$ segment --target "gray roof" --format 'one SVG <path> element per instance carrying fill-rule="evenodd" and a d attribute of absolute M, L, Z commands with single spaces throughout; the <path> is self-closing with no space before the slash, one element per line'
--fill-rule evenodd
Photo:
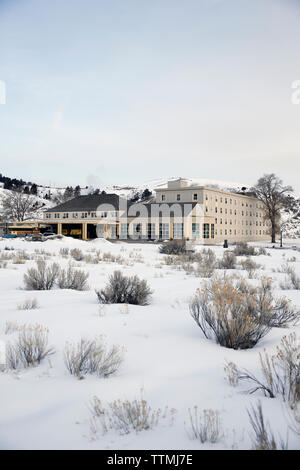
<path fill-rule="evenodd" d="M 113 206 L 116 211 L 119 207 L 119 196 L 115 194 L 100 194 L 98 195 L 90 195 L 80 196 L 67 201 L 56 206 L 46 210 L 46 212 L 61 212 L 84 211 L 96 211 L 99 206 L 104 204 L 108 204 Z"/>

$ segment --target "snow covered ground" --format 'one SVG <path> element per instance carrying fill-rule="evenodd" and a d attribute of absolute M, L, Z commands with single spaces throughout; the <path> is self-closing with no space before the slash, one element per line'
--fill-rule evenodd
<path fill-rule="evenodd" d="M 276 436 L 286 437 L 287 426 L 286 411 L 280 398 L 272 399 L 263 397 L 261 393 L 250 395 L 244 392 L 250 387 L 244 384 L 232 388 L 225 379 L 224 366 L 225 360 L 232 361 L 258 375 L 260 371 L 258 356 L 264 349 L 273 352 L 283 336 L 293 331 L 300 333 L 300 327 L 274 328 L 253 349 L 236 351 L 222 347 L 205 338 L 191 317 L 189 311 L 189 300 L 204 280 L 166 265 L 156 244 L 112 243 L 100 239 L 88 242 L 64 238 L 42 242 L 28 242 L 24 240 L 0 240 L 1 255 L 13 252 L 5 249 L 24 250 L 32 256 L 46 256 L 49 262 L 56 261 L 65 266 L 71 260 L 60 255 L 60 248 L 78 248 L 86 254 L 95 254 L 95 250 L 121 256 L 123 260 L 122 264 L 108 261 L 90 265 L 81 260 L 75 265 L 89 272 L 89 290 L 80 292 L 72 290 L 30 291 L 24 289 L 23 274 L 36 262 L 32 259 L 23 264 L 15 264 L 9 259 L 5 268 L 0 268 L 0 340 L 7 342 L 17 338 L 17 332 L 5 334 L 6 322 L 21 324 L 40 324 L 50 329 L 49 344 L 55 348 L 55 354 L 36 367 L 15 372 L 7 371 L 0 373 L 0 449 L 7 449 L 247 449 L 251 448 L 250 427 L 247 410 L 261 398 L 264 412 Z M 89 406 L 94 395 L 99 397 L 103 405 L 116 399 L 138 399 L 142 388 L 144 396 L 153 409 L 168 407 L 177 409 L 173 423 L 168 418 L 162 419 L 157 427 L 151 430 L 121 436 L 114 430 L 102 435 L 101 428 L 97 434 L 91 431 Z M 63 351 L 67 341 L 78 342 L 82 337 L 91 339 L 104 334 L 108 344 L 116 344 L 125 347 L 124 361 L 117 373 L 105 379 L 87 374 L 84 380 L 79 380 L 69 374 L 63 361 Z M 100 307 L 94 290 L 106 286 L 109 275 L 119 268 L 127 275 L 136 274 L 147 280 L 153 291 L 151 305 L 145 306 L 107 305 Z M 300 310 L 300 290 L 280 291 L 278 282 L 286 277 L 283 273 L 273 272 L 289 258 L 296 257 L 292 264 L 300 275 L 300 252 L 291 248 L 300 245 L 300 240 L 285 240 L 286 249 L 273 249 L 271 245 L 262 244 L 272 256 L 255 256 L 254 260 L 265 267 L 258 274 L 273 276 L 277 295 L 286 295 Z M 197 404 L 200 410 L 208 409 L 219 410 L 223 432 L 221 440 L 215 444 L 203 444 L 188 437 L 185 424 L 189 422 L 188 409 Z M 32 310 L 19 310 L 18 305 L 31 298 L 36 298 L 40 308 Z M 289 431 L 289 449 L 300 449 L 300 438 Z M 224 250 L 220 245 L 213 248 L 219 258 Z M 239 271 L 241 276 L 246 276 L 246 271 Z M 43 249 L 47 254 L 36 252 Z"/>

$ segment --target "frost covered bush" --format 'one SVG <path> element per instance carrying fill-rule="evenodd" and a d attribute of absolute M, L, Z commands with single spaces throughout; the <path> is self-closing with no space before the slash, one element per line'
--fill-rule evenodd
<path fill-rule="evenodd" d="M 182 254 L 186 253 L 186 244 L 185 240 L 170 240 L 160 245 L 159 250 L 160 253 L 167 254 L 173 254 L 175 255 Z"/>
<path fill-rule="evenodd" d="M 9 369 L 17 369 L 21 367 L 25 368 L 35 366 L 48 356 L 54 353 L 53 349 L 48 347 L 48 336 L 49 332 L 47 328 L 45 328 L 40 325 L 25 325 L 20 329 L 17 341 L 13 344 L 8 344 L 6 350 L 6 364 Z"/>
<path fill-rule="evenodd" d="M 57 283 L 59 288 L 64 289 L 72 289 L 82 291 L 88 289 L 87 280 L 90 275 L 82 270 L 78 270 L 74 269 L 71 265 L 66 269 L 61 269 L 58 276 Z"/>
<path fill-rule="evenodd" d="M 285 279 L 285 281 L 280 283 L 280 288 L 283 290 L 290 290 L 294 289 L 296 290 L 300 290 L 300 278 L 296 273 L 294 268 L 290 266 L 285 267 L 285 271 L 287 275 Z"/>
<path fill-rule="evenodd" d="M 54 285 L 57 278 L 59 274 L 60 269 L 58 263 L 53 263 L 47 267 L 45 260 L 40 260 L 36 262 L 36 268 L 29 268 L 26 274 L 24 274 L 24 278 L 25 288 L 31 290 L 50 290 Z"/>
<path fill-rule="evenodd" d="M 60 248 L 59 252 L 62 257 L 67 257 L 69 254 L 69 248 L 65 247 L 64 248 Z"/>
<path fill-rule="evenodd" d="M 284 297 L 279 298 L 275 298 L 272 287 L 272 280 L 267 277 L 262 277 L 260 285 L 254 288 L 245 281 L 238 284 L 237 285 L 238 290 L 242 288 L 244 293 L 248 295 L 248 300 L 249 312 L 251 315 L 262 323 L 270 327 L 286 327 L 291 323 L 295 324 L 299 321 L 300 313 L 294 306 L 292 306 L 290 301 Z"/>
<path fill-rule="evenodd" d="M 123 351 L 119 346 L 113 345 L 112 347 L 108 347 L 101 339 L 93 340 L 89 340 L 81 339 L 80 343 L 74 344 L 67 343 L 64 353 L 64 358 L 66 366 L 71 375 L 75 375 L 78 379 L 82 379 L 86 374 L 94 374 L 100 377 L 108 377 L 117 371 L 123 360 Z"/>
<path fill-rule="evenodd" d="M 214 443 L 218 442 L 222 436 L 221 424 L 220 415 L 218 411 L 210 409 L 206 410 L 203 410 L 202 414 L 200 414 L 197 406 L 194 406 L 193 411 L 189 410 L 189 426 L 187 429 L 187 433 L 190 439 L 196 439 L 203 443 L 207 442 Z"/>
<path fill-rule="evenodd" d="M 259 355 L 262 379 L 259 378 L 247 370 L 242 370 L 238 369 L 238 379 L 247 381 L 252 383 L 253 387 L 249 390 L 249 394 L 258 391 L 262 391 L 265 396 L 272 398 L 279 396 L 293 408 L 300 402 L 300 344 L 294 332 L 288 336 L 283 337 L 280 344 L 277 348 L 276 354 L 271 356 L 265 351 Z"/>
<path fill-rule="evenodd" d="M 98 421 L 100 424 L 104 434 L 110 430 L 115 430 L 121 435 L 125 435 L 133 432 L 138 433 L 145 430 L 150 430 L 157 426 L 162 418 L 166 418 L 169 416 L 172 421 L 176 410 L 172 409 L 169 411 L 167 406 L 163 412 L 160 408 L 153 410 L 151 408 L 143 397 L 143 394 L 141 390 L 141 397 L 132 401 L 126 400 L 116 400 L 108 404 L 108 406 L 104 407 L 98 397 L 94 397 L 91 406 L 91 411 L 93 419 L 94 431 L 96 432 Z"/>
<path fill-rule="evenodd" d="M 253 246 L 249 246 L 246 242 L 238 242 L 235 247 L 233 251 L 236 256 L 254 256 L 258 254 Z"/>
<path fill-rule="evenodd" d="M 150 289 L 146 280 L 140 280 L 138 276 L 124 276 L 121 271 L 115 271 L 109 278 L 109 283 L 104 289 L 96 291 L 97 296 L 100 303 L 121 303 L 139 305 L 147 305 L 149 302 L 149 298 L 152 293 L 151 289 Z"/>
<path fill-rule="evenodd" d="M 39 306 L 36 298 L 31 298 L 33 299 L 27 299 L 22 303 L 17 306 L 18 310 L 31 310 L 39 308 Z"/>
<path fill-rule="evenodd" d="M 251 279 L 255 277 L 256 273 L 256 272 L 261 266 L 260 264 L 256 263 L 249 257 L 248 257 L 244 260 L 240 261 L 240 266 L 241 264 L 242 269 L 247 271 L 248 278 Z"/>
<path fill-rule="evenodd" d="M 84 259 L 84 255 L 82 251 L 80 249 L 76 248 L 75 248 L 70 251 L 70 254 L 75 261 L 82 261 Z"/>
<path fill-rule="evenodd" d="M 256 343 L 270 331 L 270 327 L 262 322 L 259 316 L 253 316 L 253 305 L 249 302 L 248 295 L 241 292 L 231 283 L 225 280 L 224 282 L 214 279 L 197 292 L 190 304 L 190 312 L 192 317 L 195 321 L 202 331 L 206 338 L 212 339 L 222 346 L 234 349 L 246 349 L 254 347 Z"/>
<path fill-rule="evenodd" d="M 234 253 L 229 251 L 225 251 L 227 252 L 224 252 L 223 256 L 218 262 L 218 267 L 221 269 L 236 269 L 236 264 L 237 262 L 236 257 Z"/>
<path fill-rule="evenodd" d="M 216 257 L 213 251 L 209 247 L 208 249 L 204 249 L 199 253 L 197 253 L 198 255 L 197 263 L 195 273 L 199 276 L 205 278 L 209 278 L 213 276 L 215 268 L 216 268 Z"/>
<path fill-rule="evenodd" d="M 285 443 L 280 437 L 278 443 L 270 427 L 269 423 L 266 423 L 263 413 L 262 408 L 261 402 L 258 402 L 256 409 L 252 406 L 250 410 L 251 411 L 247 410 L 248 415 L 253 432 L 251 437 L 252 439 L 253 450 L 283 450 L 287 449 L 287 442 Z"/>

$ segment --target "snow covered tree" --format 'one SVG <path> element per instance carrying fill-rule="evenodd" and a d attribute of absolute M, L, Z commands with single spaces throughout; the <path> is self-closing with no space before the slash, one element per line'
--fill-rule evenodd
<path fill-rule="evenodd" d="M 22 221 L 36 218 L 38 212 L 44 205 L 44 203 L 40 202 L 33 196 L 24 193 L 20 191 L 11 191 L 10 194 L 5 195 L 1 197 L 1 219 L 7 221 Z"/>
<path fill-rule="evenodd" d="M 291 202 L 291 197 L 289 193 L 293 192 L 293 188 L 290 186 L 283 186 L 282 180 L 273 173 L 263 175 L 258 181 L 250 190 L 263 204 L 265 215 L 265 219 L 269 221 L 271 226 L 271 242 L 275 243 L 276 234 L 280 232 L 280 221 L 281 211 L 290 206 Z"/>

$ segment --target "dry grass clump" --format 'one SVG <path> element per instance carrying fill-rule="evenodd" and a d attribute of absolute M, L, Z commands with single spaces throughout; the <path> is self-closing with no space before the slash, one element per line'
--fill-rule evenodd
<path fill-rule="evenodd" d="M 36 298 L 30 298 L 32 299 L 27 299 L 22 303 L 17 305 L 18 310 L 31 310 L 39 308 L 39 306 Z"/>
<path fill-rule="evenodd" d="M 286 403 L 287 402 L 292 409 L 300 403 L 300 345 L 294 332 L 288 336 L 283 337 L 280 344 L 277 348 L 277 353 L 271 356 L 265 351 L 259 354 L 260 366 L 261 364 L 262 379 L 258 379 L 254 374 L 246 370 L 238 370 L 238 379 L 252 382 L 253 386 L 248 392 L 252 394 L 259 390 L 263 392 L 264 396 L 272 398 L 280 395 Z"/>
<path fill-rule="evenodd" d="M 169 411 L 167 406 L 164 410 L 159 408 L 152 410 L 145 399 L 143 397 L 143 391 L 141 391 L 141 397 L 132 401 L 126 400 L 116 400 L 108 404 L 105 408 L 98 397 L 94 397 L 90 408 L 92 415 L 92 426 L 95 433 L 100 423 L 103 434 L 113 429 L 121 435 L 125 435 L 133 432 L 137 433 L 155 428 L 159 423 L 162 418 L 170 417 L 173 422 L 175 412 L 174 408 Z"/>
<path fill-rule="evenodd" d="M 14 344 L 8 344 L 6 350 L 6 365 L 8 369 L 15 369 L 31 367 L 38 365 L 45 358 L 54 353 L 53 348 L 48 348 L 48 337 L 49 333 L 48 329 L 43 327 L 40 325 L 23 325 L 19 331 L 19 335 L 18 338 Z"/>
<path fill-rule="evenodd" d="M 40 260 L 36 262 L 36 268 L 29 268 L 26 274 L 24 274 L 24 278 L 25 288 L 31 290 L 50 290 L 54 285 L 59 273 L 60 269 L 58 263 L 53 263 L 48 266 L 44 260 Z"/>
<path fill-rule="evenodd" d="M 185 240 L 170 240 L 160 245 L 159 250 L 160 253 L 165 254 L 173 254 L 175 255 L 182 254 L 186 253 L 186 244 Z"/>
<path fill-rule="evenodd" d="M 202 331 L 206 338 L 212 339 L 222 346 L 235 349 L 246 349 L 254 347 L 257 342 L 269 332 L 270 327 L 262 322 L 260 316 L 253 315 L 253 303 L 249 302 L 249 295 L 242 292 L 238 289 L 228 280 L 212 279 L 209 283 L 207 282 L 201 290 L 200 288 L 190 303 L 190 312 L 192 317 L 195 321 Z"/>
<path fill-rule="evenodd" d="M 80 261 L 84 260 L 84 256 L 85 257 L 83 253 L 80 249 L 76 248 L 70 250 L 70 254 L 72 258 L 76 261 Z"/>
<path fill-rule="evenodd" d="M 108 304 L 113 303 L 121 303 L 139 305 L 147 305 L 149 302 L 149 298 L 152 293 L 151 289 L 150 289 L 146 280 L 140 280 L 138 276 L 124 276 L 121 271 L 114 271 L 114 273 L 110 276 L 108 285 L 103 289 L 96 291 L 97 296 L 100 303 Z"/>
<path fill-rule="evenodd" d="M 218 442 L 222 437 L 222 430 L 220 416 L 219 411 L 210 409 L 204 411 L 200 414 L 198 407 L 194 406 L 193 410 L 189 410 L 189 426 L 187 429 L 187 433 L 190 439 L 196 439 L 203 443 L 207 442 L 214 443 Z"/>
<path fill-rule="evenodd" d="M 70 264 L 67 269 L 60 269 L 59 276 L 58 274 L 57 284 L 60 289 L 70 289 L 82 291 L 88 289 L 87 280 L 89 276 L 89 273 L 86 273 L 82 270 L 78 270 L 74 269 Z"/>
<path fill-rule="evenodd" d="M 232 387 L 236 387 L 238 384 L 239 379 L 238 376 L 238 369 L 236 365 L 232 362 L 226 362 L 224 366 L 225 376 L 225 378 Z"/>
<path fill-rule="evenodd" d="M 222 258 L 218 260 L 218 268 L 221 269 L 236 269 L 237 265 L 236 267 L 237 262 L 236 257 L 234 253 L 230 251 L 225 251 Z"/>
<path fill-rule="evenodd" d="M 283 441 L 282 438 L 279 438 L 279 443 L 276 439 L 270 427 L 269 423 L 266 423 L 263 413 L 262 408 L 261 402 L 258 403 L 255 409 L 252 405 L 251 410 L 247 410 L 247 411 L 252 428 L 253 432 L 251 437 L 252 439 L 253 450 L 286 450 L 288 447 L 288 443 Z"/>
<path fill-rule="evenodd" d="M 64 355 L 65 364 L 70 374 L 75 376 L 79 379 L 83 379 L 86 374 L 94 374 L 100 377 L 108 377 L 118 370 L 123 360 L 123 351 L 119 346 L 113 345 L 112 347 L 108 347 L 101 338 L 100 339 L 92 340 L 81 339 L 80 343 L 74 344 L 67 343 L 65 348 Z"/>

